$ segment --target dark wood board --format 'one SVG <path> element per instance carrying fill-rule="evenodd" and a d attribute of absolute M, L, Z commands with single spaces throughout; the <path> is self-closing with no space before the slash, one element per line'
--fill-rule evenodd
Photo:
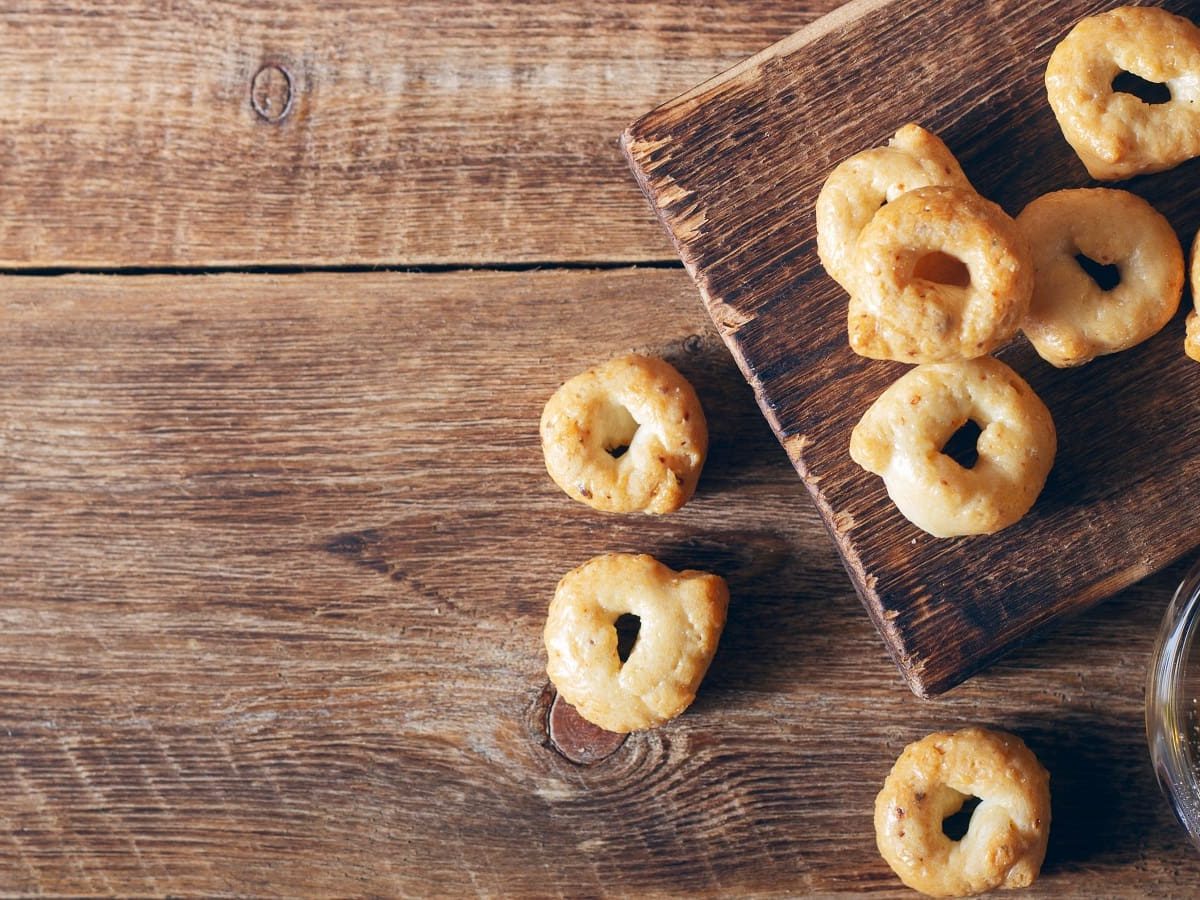
<path fill-rule="evenodd" d="M 1200 368 L 1182 354 L 1184 302 L 1179 314 L 1157 337 L 1133 350 L 1068 371 L 1053 370 L 1021 339 L 997 354 L 1024 375 L 1053 412 L 1059 434 L 1059 454 L 1042 497 L 1022 522 L 993 536 L 948 540 L 933 539 L 905 521 L 888 500 L 881 480 L 860 470 L 847 456 L 850 430 L 877 395 L 907 367 L 859 358 L 848 349 L 845 326 L 846 295 L 823 271 L 816 256 L 813 205 L 824 178 L 838 161 L 859 150 L 881 144 L 904 122 L 918 121 L 943 136 L 978 189 L 1014 214 L 1044 191 L 1090 184 L 1085 171 L 1063 139 L 1045 98 L 1042 76 L 1052 47 L 1079 18 L 1120 4 L 1100 2 L 863 2 L 853 3 L 640 119 L 623 134 L 623 145 L 644 191 L 667 228 L 721 334 L 755 392 L 761 408 L 810 491 L 863 601 L 913 691 L 933 695 L 957 684 L 1051 621 L 1093 604 L 1165 565 L 1197 544 L 1192 510 L 1200 500 Z M 1175 170 L 1125 184 L 1168 215 L 1187 248 L 1200 220 L 1194 189 L 1200 166 L 1195 160 Z M 1197 19 L 1200 4 L 1176 2 L 1161 5 Z"/>

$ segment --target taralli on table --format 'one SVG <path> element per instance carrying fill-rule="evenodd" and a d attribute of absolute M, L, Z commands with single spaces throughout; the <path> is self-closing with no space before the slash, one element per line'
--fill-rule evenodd
<path fill-rule="evenodd" d="M 1156 7 L 1122 7 L 1081 20 L 1053 50 L 1045 76 L 1048 99 L 1064 135 L 1093 178 L 1110 181 L 1168 169 L 1200 154 L 1200 29 L 1189 20 Z M 1114 89 L 1114 80 L 1124 72 L 1166 87 L 1171 100 L 1150 105 L 1135 95 Z"/>
<path fill-rule="evenodd" d="M 886 146 L 869 149 L 851 156 L 835 167 L 825 182 L 816 203 L 817 249 L 822 263 L 832 278 L 850 292 L 855 270 L 854 258 L 859 234 L 880 208 L 910 190 L 933 185 L 954 185 L 970 191 L 971 186 L 954 156 L 938 137 L 916 124 L 911 123 L 900 128 Z"/>
<path fill-rule="evenodd" d="M 601 511 L 667 514 L 683 506 L 694 492 L 706 457 L 708 434 L 703 410 L 692 386 L 677 370 L 663 360 L 637 355 L 616 358 L 570 379 L 557 390 L 545 406 L 539 427 L 546 466 L 551 477 L 568 495 Z"/>
<path fill-rule="evenodd" d="M 1023 234 L 1001 208 L 967 189 L 929 186 L 908 192 L 881 209 L 860 233 L 857 259 L 859 268 L 847 315 L 851 348 L 862 356 L 916 363 L 982 357 L 1011 339 L 1028 310 L 1033 288 L 1033 269 L 1030 250 Z M 956 264 L 963 278 L 952 276 Z"/>
<path fill-rule="evenodd" d="M 561 696 L 589 721 L 609 731 L 621 733 L 658 726 L 683 712 L 692 702 L 713 657 L 725 622 L 729 598 L 726 583 L 720 576 L 694 571 L 675 572 L 648 555 L 609 554 L 596 557 L 561 578 L 545 624 L 544 639 L 548 657 L 547 674 Z M 636 640 L 624 664 L 618 654 L 616 622 L 625 613 L 641 619 Z"/>
<path fill-rule="evenodd" d="M 1189 269 L 1190 273 L 1190 283 L 1193 300 L 1193 309 L 1189 311 L 1186 317 L 1186 334 L 1184 348 L 1187 355 L 1194 360 L 1200 362 L 1200 318 L 1195 307 L 1197 297 L 1200 297 L 1200 233 L 1193 242 Z"/>
<path fill-rule="evenodd" d="M 867 411 L 851 433 L 850 454 L 857 464 L 883 478 L 887 491 L 901 513 L 916 526 L 937 537 L 993 533 L 1018 521 L 1033 505 L 1052 466 L 1056 450 L 1056 431 L 1049 411 L 1035 393 L 1011 368 L 989 356 L 975 360 L 917 366 L 886 389 Z M 977 461 L 967 469 L 942 451 L 951 437 L 970 421 L 981 429 L 976 441 Z"/>
<path fill-rule="evenodd" d="M 1038 198 L 1025 207 L 1016 220 L 1034 250 L 1035 286 L 1030 308 L 1021 328 L 1041 357 L 1059 368 L 1083 364 L 1100 355 L 1123 351 L 1156 334 L 1178 310 L 1184 279 L 1184 260 L 1179 241 L 1170 223 L 1143 199 L 1126 191 L 1097 188 L 1056 191 Z M 1103 290 L 1076 260 L 1081 255 L 1101 265 L 1116 265 L 1120 282 L 1110 290 Z"/>
<path fill-rule="evenodd" d="M 999 888 L 1025 888 L 1036 880 L 1046 853 L 1051 817 L 1049 774 L 1020 738 L 1007 733 L 974 727 L 954 732 L 937 732 L 907 746 L 895 763 L 875 801 L 874 821 L 878 850 L 906 886 L 928 895 L 940 897 L 967 896 Z M 951 840 L 943 831 L 943 821 L 961 809 L 965 801 L 972 796 L 980 800 L 960 841 Z"/>

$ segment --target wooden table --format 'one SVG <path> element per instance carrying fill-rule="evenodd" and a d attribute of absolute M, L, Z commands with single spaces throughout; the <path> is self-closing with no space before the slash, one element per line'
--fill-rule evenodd
<path fill-rule="evenodd" d="M 0 307 L 0 889 L 16 894 L 463 895 L 912 895 L 874 851 L 871 802 L 899 749 L 931 730 L 975 721 L 1019 731 L 1053 772 L 1054 824 L 1044 876 L 1027 896 L 1194 895 L 1200 862 L 1157 790 L 1143 741 L 1143 678 L 1157 623 L 1182 568 L 1166 571 L 1027 647 L 938 701 L 919 702 L 904 686 L 857 600 L 809 501 L 625 168 L 615 138 L 632 118 L 830 10 L 833 0 L 696 4 L 682 0 L 512 3 L 85 0 L 70 4 L 18 0 L 0 13 L 0 263 L 5 271 Z M 733 595 L 727 632 L 695 706 L 668 726 L 634 736 L 593 766 L 569 762 L 548 740 L 542 623 L 557 577 L 592 554 L 636 550 L 726 575 Z M 695 501 L 663 519 L 597 515 L 565 498 L 544 474 L 535 425 L 545 398 L 575 371 L 630 349 L 665 355 L 695 382 L 709 415 L 713 448 Z"/>

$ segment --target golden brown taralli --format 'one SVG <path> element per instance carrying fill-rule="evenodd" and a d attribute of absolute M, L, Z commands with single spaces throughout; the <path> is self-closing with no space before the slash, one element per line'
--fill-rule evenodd
<path fill-rule="evenodd" d="M 992 357 L 915 367 L 887 388 L 866 412 L 851 434 L 850 453 L 856 463 L 884 479 L 888 493 L 902 514 L 920 529 L 939 537 L 992 533 L 1017 522 L 1033 505 L 1052 466 L 1056 450 L 1056 431 L 1049 411 L 1035 393 L 1010 367 Z M 949 439 L 970 420 L 981 428 L 975 444 L 979 459 L 967 469 L 942 451 Z"/>
<path fill-rule="evenodd" d="M 1200 29 L 1189 20 L 1152 6 L 1138 7 L 1122 7 L 1081 20 L 1055 48 L 1048 63 L 1045 78 L 1048 99 L 1065 137 L 1094 179 L 1115 180 L 1168 169 L 1200 154 Z M 1168 88 L 1170 101 L 1159 104 L 1148 104 L 1134 94 L 1113 89 L 1113 81 L 1123 71 Z"/>
<path fill-rule="evenodd" d="M 1200 318 L 1195 307 L 1196 299 L 1200 294 L 1200 233 L 1193 242 L 1189 270 L 1189 278 L 1193 301 L 1193 309 L 1189 311 L 1186 317 L 1186 334 L 1184 348 L 1187 355 L 1192 359 L 1200 362 Z"/>
<path fill-rule="evenodd" d="M 594 558 L 565 575 L 558 584 L 544 628 L 548 675 L 558 691 L 585 719 L 609 731 L 624 732 L 654 727 L 680 714 L 691 704 L 715 652 L 726 617 L 729 595 L 725 580 L 715 575 L 694 571 L 675 572 L 648 555 L 608 554 Z M 632 614 L 641 619 L 636 641 L 624 664 L 618 655 L 616 621 L 622 614 Z"/>
<path fill-rule="evenodd" d="M 900 128 L 886 146 L 873 148 L 854 154 L 835 167 L 826 180 L 816 202 L 817 247 L 820 260 L 831 277 L 849 291 L 852 286 L 856 265 L 857 244 L 860 233 L 880 208 L 910 190 L 933 185 L 951 185 L 970 190 L 971 186 L 954 156 L 938 137 L 914 122 Z"/>
<path fill-rule="evenodd" d="M 632 355 L 614 359 L 570 379 L 558 389 L 545 406 L 539 427 L 546 466 L 551 477 L 569 496 L 601 511 L 664 514 L 681 508 L 694 493 L 707 452 L 708 433 L 703 410 L 692 386 L 676 369 L 661 359 Z"/>
<path fill-rule="evenodd" d="M 946 897 L 968 896 L 999 888 L 1026 888 L 1037 878 L 1046 852 L 1051 816 L 1049 774 L 1019 737 L 1003 732 L 974 727 L 954 732 L 937 732 L 907 746 L 894 764 L 875 803 L 874 821 L 878 850 L 906 886 L 931 896 Z M 974 811 L 966 834 L 958 842 L 945 835 L 942 823 L 974 795 L 981 801 Z"/>
<path fill-rule="evenodd" d="M 1035 285 L 1032 303 L 1021 328 L 1041 357 L 1057 367 L 1083 365 L 1098 356 L 1128 349 L 1156 334 L 1178 310 L 1184 279 L 1184 260 L 1179 241 L 1170 223 L 1145 200 L 1126 191 L 1096 188 L 1057 191 L 1037 198 L 1025 207 L 1016 220 L 1032 247 L 1035 270 Z M 1116 265 L 1119 270 L 1119 284 L 1105 291 L 1083 270 L 1075 257 L 1081 254 L 1101 265 Z"/>
<path fill-rule="evenodd" d="M 1012 338 L 1028 310 L 1033 288 L 1033 268 L 1028 243 L 1013 221 L 997 205 L 966 189 L 950 187 L 927 187 L 908 192 L 880 210 L 860 233 L 857 258 L 859 270 L 855 276 L 847 318 L 851 349 L 863 356 L 915 363 L 968 359 L 986 355 Z M 962 264 L 966 283 L 946 281 L 949 264 Z"/>

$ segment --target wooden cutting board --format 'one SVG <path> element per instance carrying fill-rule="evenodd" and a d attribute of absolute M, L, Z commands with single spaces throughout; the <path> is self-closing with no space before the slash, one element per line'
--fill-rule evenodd
<path fill-rule="evenodd" d="M 1194 513 L 1200 498 L 1200 367 L 1182 353 L 1183 317 L 1192 300 L 1186 292 L 1179 314 L 1159 335 L 1138 347 L 1073 370 L 1053 370 L 1021 338 L 998 355 L 1024 376 L 1049 406 L 1059 431 L 1059 454 L 1045 489 L 1030 515 L 997 535 L 949 540 L 931 538 L 899 516 L 879 479 L 860 470 L 847 456 L 850 430 L 873 400 L 908 367 L 857 357 L 846 344 L 846 294 L 825 274 L 816 256 L 813 206 L 822 183 L 833 165 L 854 152 L 883 143 L 905 122 L 917 121 L 943 137 L 978 190 L 1014 214 L 1042 192 L 1090 184 L 1084 168 L 1062 137 L 1045 97 L 1043 77 L 1049 53 L 1076 20 L 1120 3 L 1030 0 L 960 2 L 863 0 L 850 4 L 637 121 L 623 134 L 623 146 L 641 186 L 671 235 L 724 339 L 756 394 L 760 406 L 816 502 L 862 600 L 913 691 L 924 696 L 945 691 L 1059 617 L 1083 609 L 1156 570 L 1200 543 Z M 1200 221 L 1196 201 L 1200 161 L 1125 184 L 1169 216 L 1187 249 Z M 1165 8 L 1200 20 L 1200 3 L 1165 2 Z"/>

